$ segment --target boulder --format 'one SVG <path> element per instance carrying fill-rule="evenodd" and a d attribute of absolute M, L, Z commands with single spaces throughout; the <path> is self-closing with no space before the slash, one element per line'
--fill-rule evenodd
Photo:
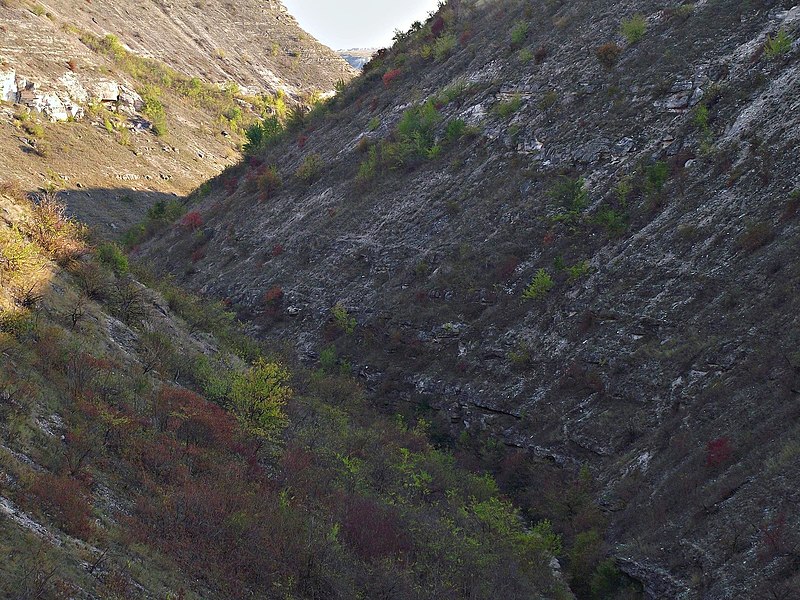
<path fill-rule="evenodd" d="M 70 112 L 65 104 L 57 94 L 53 92 L 37 94 L 29 104 L 32 109 L 40 112 L 53 122 L 58 121 L 66 121 L 71 116 Z"/>
<path fill-rule="evenodd" d="M 90 97 L 89 93 L 80 81 L 75 73 L 71 72 L 67 72 L 59 78 L 58 82 L 64 90 L 69 99 L 78 104 L 84 105 L 89 103 Z"/>
<path fill-rule="evenodd" d="M 115 102 L 119 100 L 120 94 L 120 87 L 116 82 L 107 80 L 100 80 L 95 82 L 91 86 L 91 95 L 94 100 L 101 102 Z"/>
<path fill-rule="evenodd" d="M 17 84 L 15 71 L 11 70 L 12 71 L 0 71 L 0 101 L 17 102 L 18 98 L 18 92 L 19 90 Z"/>
<path fill-rule="evenodd" d="M 143 108 L 144 103 L 140 95 L 131 89 L 124 86 L 119 86 L 119 95 L 118 99 L 119 107 L 121 111 L 132 115 L 139 111 Z"/>

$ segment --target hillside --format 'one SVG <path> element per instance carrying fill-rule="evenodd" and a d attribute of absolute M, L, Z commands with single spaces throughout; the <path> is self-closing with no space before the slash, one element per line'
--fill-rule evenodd
<path fill-rule="evenodd" d="M 581 598 L 626 596 L 596 587 L 605 558 L 643 586 L 646 598 L 798 598 L 800 566 L 800 396 L 798 235 L 800 227 L 800 112 L 800 8 L 784 0 L 698 2 L 668 6 L 658 2 L 479 2 L 451 0 L 427 23 L 406 33 L 333 100 L 213 181 L 209 193 L 191 208 L 200 227 L 190 236 L 178 226 L 142 247 L 138 256 L 203 294 L 225 299 L 260 339 L 289 341 L 306 364 L 332 359 L 360 378 L 373 405 L 433 422 L 432 436 L 467 463 L 491 469 L 529 517 L 551 519 L 564 540 L 572 590 Z M 596 512 L 578 507 L 556 482 L 580 474 Z"/>
<path fill-rule="evenodd" d="M 425 423 L 384 418 L 366 405 L 359 384 L 330 361 L 312 371 L 245 336 L 223 304 L 205 303 L 141 269 L 132 271 L 125 256 L 112 243 L 88 246 L 85 227 L 65 217 L 63 204 L 51 194 L 30 199 L 5 181 L 0 186 L 0 552 L 0 597 L 12 599 L 108 599 L 381 598 L 512 598 L 572 598 L 552 558 L 562 547 L 549 522 L 525 523 L 490 476 L 468 473 L 428 441 Z"/>
<path fill-rule="evenodd" d="M 60 189 L 67 193 L 71 212 L 107 235 L 117 235 L 141 219 L 155 202 L 186 194 L 239 159 L 244 130 L 257 119 L 277 113 L 282 114 L 320 94 L 332 92 L 337 81 L 349 79 L 355 73 L 344 60 L 302 31 L 280 2 L 144 2 L 132 5 L 101 1 L 82 3 L 56 1 L 43 3 L 10 0 L 0 3 L 0 166 L 5 178 L 19 181 L 27 189 Z"/>

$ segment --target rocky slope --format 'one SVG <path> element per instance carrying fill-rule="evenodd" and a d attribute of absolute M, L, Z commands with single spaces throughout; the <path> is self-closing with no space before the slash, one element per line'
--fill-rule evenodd
<path fill-rule="evenodd" d="M 0 126 L 4 139 L 0 165 L 8 178 L 15 178 L 29 189 L 56 187 L 70 191 L 70 206 L 76 215 L 107 233 L 120 232 L 141 219 L 158 195 L 184 194 L 237 160 L 243 129 L 267 110 L 305 100 L 310 94 L 330 92 L 338 80 L 351 78 L 354 72 L 345 61 L 302 31 L 280 2 L 179 2 L 144 2 L 134 6 L 111 2 L 59 2 L 33 3 L 9 0 L 0 4 Z"/>
<path fill-rule="evenodd" d="M 673 6 L 651 1 L 461 2 L 449 1 L 436 17 L 368 65 L 363 75 L 302 130 L 292 130 L 258 156 L 226 172 L 196 208 L 204 223 L 201 235 L 187 236 L 178 228 L 143 251 L 145 257 L 199 291 L 228 299 L 266 339 L 291 340 L 307 361 L 332 349 L 363 378 L 375 401 L 402 411 L 413 405 L 459 441 L 484 434 L 570 472 L 586 466 L 598 482 L 595 499 L 611 523 L 605 537 L 618 567 L 643 583 L 647 598 L 798 598 L 799 585 L 800 396 L 798 235 L 800 231 L 800 113 L 800 7 L 782 0 L 698 2 Z M 535 504 L 542 481 L 526 484 L 529 501 Z"/>

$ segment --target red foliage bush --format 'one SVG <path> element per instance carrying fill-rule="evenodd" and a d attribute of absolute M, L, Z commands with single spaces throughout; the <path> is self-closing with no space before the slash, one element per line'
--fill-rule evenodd
<path fill-rule="evenodd" d="M 205 258 L 206 254 L 206 246 L 200 246 L 193 251 L 191 255 L 191 259 L 192 263 L 196 263 Z"/>
<path fill-rule="evenodd" d="M 431 31 L 434 37 L 438 37 L 444 32 L 446 24 L 444 19 L 439 15 L 433 23 L 431 27 Z"/>
<path fill-rule="evenodd" d="M 614 42 L 611 42 L 600 46 L 596 49 L 595 53 L 601 64 L 607 68 L 612 68 L 616 63 L 619 57 L 622 52 L 622 48 Z"/>
<path fill-rule="evenodd" d="M 272 248 L 271 253 L 273 257 L 276 257 L 280 255 L 284 252 L 284 247 L 280 244 L 274 244 Z"/>
<path fill-rule="evenodd" d="M 459 37 L 459 41 L 460 45 L 465 46 L 467 45 L 474 35 L 472 31 L 468 29 L 463 32 Z"/>
<path fill-rule="evenodd" d="M 231 196 L 236 192 L 238 188 L 239 182 L 237 177 L 230 177 L 225 180 L 224 184 L 224 188 L 227 196 Z"/>
<path fill-rule="evenodd" d="M 299 137 L 297 142 L 300 149 L 303 149 L 306 145 L 309 139 L 309 136 L 304 134 Z"/>
<path fill-rule="evenodd" d="M 388 88 L 392 83 L 395 80 L 400 76 L 402 72 L 401 69 L 392 69 L 384 74 L 383 78 L 382 78 L 384 86 Z"/>
<path fill-rule="evenodd" d="M 190 391 L 182 388 L 163 386 L 153 406 L 154 419 L 158 429 L 174 433 L 176 438 L 186 443 L 204 447 L 213 447 L 229 449 L 233 446 L 236 426 L 232 416 L 217 405 Z"/>
<path fill-rule="evenodd" d="M 372 499 L 354 496 L 345 498 L 345 514 L 342 526 L 342 532 L 345 540 L 362 559 L 369 560 L 379 560 L 383 558 L 396 556 L 410 550 L 411 546 L 409 539 L 405 533 L 396 513 L 390 509 L 382 506 Z"/>
<path fill-rule="evenodd" d="M 61 528 L 67 533 L 85 540 L 90 539 L 93 534 L 94 529 L 91 519 L 92 513 L 87 494 L 83 490 L 80 481 L 66 476 L 58 476 L 50 474 L 44 474 L 37 477 L 31 486 L 30 491 L 56 523 Z"/>
<path fill-rule="evenodd" d="M 716 467 L 728 462 L 731 458 L 733 453 L 733 449 L 729 438 L 725 437 L 721 437 L 708 442 L 706 448 L 706 465 L 709 467 Z"/>
<path fill-rule="evenodd" d="M 191 211 L 184 216 L 180 224 L 186 229 L 190 231 L 194 231 L 198 229 L 203 226 L 203 221 L 202 217 L 198 211 Z"/>
<path fill-rule="evenodd" d="M 521 261 L 516 255 L 510 255 L 505 257 L 496 268 L 496 276 L 499 281 L 505 281 L 511 278 Z"/>
<path fill-rule="evenodd" d="M 264 299 L 265 303 L 269 304 L 273 304 L 278 303 L 283 300 L 284 294 L 281 286 L 274 286 L 265 293 Z"/>

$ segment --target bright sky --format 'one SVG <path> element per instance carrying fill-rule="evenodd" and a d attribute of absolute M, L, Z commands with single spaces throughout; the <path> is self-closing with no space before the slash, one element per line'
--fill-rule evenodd
<path fill-rule="evenodd" d="M 284 4 L 292 15 L 297 19 L 302 27 L 323 43 L 336 50 L 356 48 L 377 48 L 390 46 L 395 29 L 405 30 L 416 20 L 424 20 L 430 11 L 437 9 L 438 0 L 283 0 Z"/>

